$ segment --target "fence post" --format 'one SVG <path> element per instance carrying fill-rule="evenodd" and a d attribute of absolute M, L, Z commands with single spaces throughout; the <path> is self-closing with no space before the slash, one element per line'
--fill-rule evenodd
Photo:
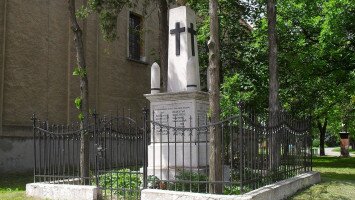
<path fill-rule="evenodd" d="M 149 118 L 148 120 L 149 114 L 149 109 L 147 108 L 143 108 L 143 147 L 144 145 L 143 150 L 144 154 L 143 161 L 143 188 L 146 189 L 147 187 L 147 170 L 148 154 L 147 156 L 148 150 L 148 132 L 148 128 Z"/>
<path fill-rule="evenodd" d="M 309 143 L 310 147 L 310 152 L 311 150 L 310 159 L 310 171 L 314 170 L 313 169 L 313 144 L 312 131 L 311 133 L 312 129 L 312 118 L 311 114 L 308 118 L 308 128 L 307 126 L 308 131 L 308 135 L 310 144 Z"/>
<path fill-rule="evenodd" d="M 33 114 L 32 118 L 31 118 L 33 126 L 33 141 L 34 147 L 33 145 L 34 151 L 33 150 L 34 154 L 34 167 L 33 171 L 34 177 L 33 175 L 34 179 L 34 182 L 36 182 L 36 166 L 37 168 L 36 164 L 37 160 L 36 155 L 36 122 L 37 120 L 35 114 Z"/>
<path fill-rule="evenodd" d="M 96 149 L 98 144 L 97 127 L 97 114 L 95 109 L 93 113 L 93 115 L 92 113 L 94 120 L 94 140 L 95 142 L 94 147 L 96 144 Z M 98 165 L 98 153 L 96 153 L 95 158 L 95 182 L 97 187 L 99 187 L 99 182 Z"/>
<path fill-rule="evenodd" d="M 243 108 L 243 104 L 242 102 L 238 102 L 238 107 L 240 111 L 239 114 L 239 139 L 238 146 L 239 144 L 238 150 L 239 148 L 239 167 L 240 185 L 240 193 L 243 194 L 243 160 L 242 155 L 243 157 L 243 150 L 242 146 L 243 142 L 242 143 L 243 137 L 243 133 L 242 135 L 243 129 L 242 122 Z"/>

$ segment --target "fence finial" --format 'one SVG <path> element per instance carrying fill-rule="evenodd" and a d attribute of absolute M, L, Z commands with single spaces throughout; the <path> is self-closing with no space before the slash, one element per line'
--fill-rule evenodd
<path fill-rule="evenodd" d="M 31 118 L 32 122 L 35 122 L 37 120 L 36 115 L 34 112 Z"/>

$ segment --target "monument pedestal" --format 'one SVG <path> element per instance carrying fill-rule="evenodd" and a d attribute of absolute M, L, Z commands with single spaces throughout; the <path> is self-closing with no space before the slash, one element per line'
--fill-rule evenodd
<path fill-rule="evenodd" d="M 148 148 L 148 175 L 153 175 L 157 177 L 161 180 L 174 180 L 176 175 L 181 171 L 206 172 L 208 164 L 208 146 L 207 135 L 208 129 L 193 129 L 196 127 L 200 127 L 207 124 L 207 114 L 209 106 L 207 93 L 198 91 L 192 92 L 182 92 L 170 93 L 148 94 L 144 96 L 150 101 L 151 136 L 150 141 L 151 143 Z"/>

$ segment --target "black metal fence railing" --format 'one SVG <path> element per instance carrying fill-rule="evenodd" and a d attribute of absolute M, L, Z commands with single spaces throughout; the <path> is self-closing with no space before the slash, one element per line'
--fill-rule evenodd
<path fill-rule="evenodd" d="M 102 190 L 103 196 L 110 197 L 117 197 L 125 199 L 140 199 L 140 191 L 143 186 L 143 172 L 139 169 L 143 168 L 145 151 L 143 129 L 138 126 L 136 122 L 129 117 L 114 116 L 107 118 L 99 118 L 95 115 L 90 120 L 90 125 L 84 129 L 86 134 L 89 135 L 89 164 L 90 177 L 82 177 L 80 173 L 80 145 L 81 133 L 79 123 L 72 124 L 68 126 L 63 126 L 51 125 L 47 122 L 43 122 L 33 116 L 34 148 L 34 156 L 35 160 L 34 173 L 35 182 L 42 182 L 54 184 L 71 184 L 78 185 L 83 184 L 83 180 L 86 180 L 86 184 L 96 185 Z"/>
<path fill-rule="evenodd" d="M 34 170 L 34 176 L 35 182 L 43 182 L 57 184 L 82 184 L 85 179 L 89 184 L 96 185 L 101 189 L 104 196 L 113 199 L 139 199 L 141 189 L 148 188 L 205 193 L 209 193 L 213 187 L 221 188 L 220 192 L 224 194 L 241 194 L 277 181 L 286 179 L 311 170 L 312 157 L 311 148 L 310 119 L 295 120 L 285 112 L 280 113 L 273 127 L 266 126 L 266 118 L 246 111 L 213 124 L 208 121 L 208 116 L 160 115 L 153 114 L 153 120 L 148 120 L 149 112 L 145 110 L 142 121 L 143 125 L 139 125 L 136 121 L 124 116 L 114 116 L 107 118 L 99 118 L 96 114 L 91 118 L 89 126 L 84 129 L 90 140 L 89 145 L 90 177 L 81 177 L 80 170 L 80 127 L 78 122 L 67 126 L 52 125 L 33 117 L 34 148 L 35 165 Z M 209 161 L 211 153 L 220 158 L 222 165 L 219 170 L 220 177 L 213 181 L 209 177 Z M 219 132 L 221 151 L 219 155 L 215 152 L 210 152 L 210 132 L 213 129 Z"/>
<path fill-rule="evenodd" d="M 45 121 L 41 121 L 33 117 L 34 147 L 34 157 L 35 161 L 34 172 L 34 181 L 37 182 L 58 183 L 67 184 L 80 184 L 80 154 L 79 156 L 80 148 L 80 132 L 78 123 L 74 123 L 70 125 L 66 126 L 51 125 Z M 94 164 L 91 156 L 90 161 L 90 169 L 92 169 Z M 92 130 L 91 130 L 86 134 L 92 134 Z M 90 179 L 90 177 L 82 177 L 86 179 Z"/>
<path fill-rule="evenodd" d="M 191 126 L 194 122 L 193 117 L 159 116 L 160 122 L 151 121 L 151 143 L 148 148 L 148 186 L 151 188 L 206 193 L 210 192 L 211 187 L 219 187 L 222 194 L 241 194 L 281 180 L 286 179 L 311 170 L 311 146 L 310 123 L 309 119 L 293 120 L 286 112 L 281 112 L 278 116 L 276 125 L 272 127 L 262 125 L 265 121 L 257 122 L 260 118 L 248 112 L 224 120 L 218 123 L 212 124 L 207 121 L 201 124 L 200 116 L 196 119 L 197 123 L 196 127 Z M 210 129 L 218 130 L 220 134 L 219 143 L 222 147 L 221 155 L 215 155 L 221 158 L 222 166 L 219 173 L 220 177 L 213 181 L 209 177 L 209 164 L 210 154 L 215 152 L 210 152 Z"/>

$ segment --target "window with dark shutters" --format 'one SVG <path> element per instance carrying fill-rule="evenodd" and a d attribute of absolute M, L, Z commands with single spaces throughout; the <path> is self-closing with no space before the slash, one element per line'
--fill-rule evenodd
<path fill-rule="evenodd" d="M 133 13 L 130 13 L 129 26 L 129 58 L 133 59 L 134 60 L 141 60 L 141 53 L 142 43 L 141 38 L 142 24 L 142 20 L 141 16 L 138 15 Z"/>

